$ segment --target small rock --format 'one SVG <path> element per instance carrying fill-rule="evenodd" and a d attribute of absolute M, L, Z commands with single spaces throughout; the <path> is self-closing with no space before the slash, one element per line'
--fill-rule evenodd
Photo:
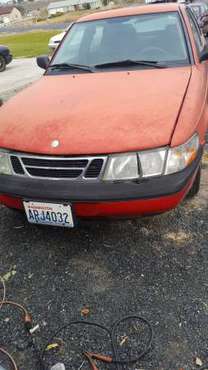
<path fill-rule="evenodd" d="M 198 357 L 196 357 L 195 360 L 196 365 L 201 367 L 203 364 L 202 360 Z"/>

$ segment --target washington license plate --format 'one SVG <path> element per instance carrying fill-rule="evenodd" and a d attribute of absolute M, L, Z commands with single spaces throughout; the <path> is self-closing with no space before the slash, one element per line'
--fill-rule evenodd
<path fill-rule="evenodd" d="M 63 205 L 65 204 L 60 204 L 40 202 L 30 201 L 24 201 L 24 206 L 27 217 L 29 223 L 56 226 L 66 227 L 73 228 L 74 224 L 73 216 L 71 207 L 69 204 Z"/>

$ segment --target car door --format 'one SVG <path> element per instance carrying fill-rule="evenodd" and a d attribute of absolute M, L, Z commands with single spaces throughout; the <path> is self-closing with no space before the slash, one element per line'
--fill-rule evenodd
<path fill-rule="evenodd" d="M 203 112 L 201 120 L 202 126 L 208 128 L 208 60 L 206 61 L 200 62 L 200 59 L 199 62 L 197 66 L 198 68 L 198 76 L 201 81 L 201 89 L 199 90 L 198 91 L 201 97 L 201 102 L 205 101 L 206 103 L 203 107 Z M 188 8 L 186 9 L 194 40 L 194 42 L 197 53 L 199 60 L 201 54 L 206 47 L 208 47 L 207 41 L 202 31 L 199 26 L 196 18 L 192 11 Z"/>
<path fill-rule="evenodd" d="M 185 141 L 187 137 L 191 137 L 197 131 L 202 139 L 202 144 L 205 144 L 205 136 L 208 125 L 208 61 L 199 61 L 202 54 L 206 49 L 207 45 L 204 37 L 200 30 L 196 20 L 191 11 L 186 6 L 182 10 L 183 18 L 185 25 L 184 31 L 187 36 L 187 45 L 191 47 L 189 48 L 191 64 L 191 71 L 190 78 L 183 104 L 178 121 L 177 126 L 181 130 L 176 130 L 172 140 L 172 146 L 176 145 L 180 142 Z M 176 133 L 180 131 L 180 136 Z"/>

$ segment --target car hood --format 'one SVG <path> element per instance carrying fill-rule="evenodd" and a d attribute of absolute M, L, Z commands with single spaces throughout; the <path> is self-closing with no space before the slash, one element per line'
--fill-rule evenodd
<path fill-rule="evenodd" d="M 60 155 L 69 154 L 76 155 L 135 151 L 168 145 L 171 139 L 182 102 L 189 82 L 191 71 L 190 67 L 183 68 L 153 69 L 130 71 L 116 71 L 90 74 L 86 73 L 44 76 L 37 82 L 13 98 L 0 108 L 0 147 L 25 152 Z M 59 140 L 60 145 L 54 149 L 52 145 L 53 140 Z"/>

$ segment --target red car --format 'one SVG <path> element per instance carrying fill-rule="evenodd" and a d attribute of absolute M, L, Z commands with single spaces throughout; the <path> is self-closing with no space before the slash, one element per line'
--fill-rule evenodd
<path fill-rule="evenodd" d="M 201 162 L 208 119 L 207 91 L 208 51 L 205 40 L 190 9 L 184 5 L 174 4 L 156 4 L 108 11 L 86 16 L 73 24 L 50 62 L 47 56 L 38 57 L 38 65 L 46 69 L 44 76 L 37 82 L 13 98 L 0 108 L 0 202 L 10 208 L 25 209 L 29 222 L 34 223 L 73 227 L 79 218 L 100 217 L 128 217 L 158 214 L 176 207 L 188 193 L 191 197 L 198 192 L 200 184 Z"/>

